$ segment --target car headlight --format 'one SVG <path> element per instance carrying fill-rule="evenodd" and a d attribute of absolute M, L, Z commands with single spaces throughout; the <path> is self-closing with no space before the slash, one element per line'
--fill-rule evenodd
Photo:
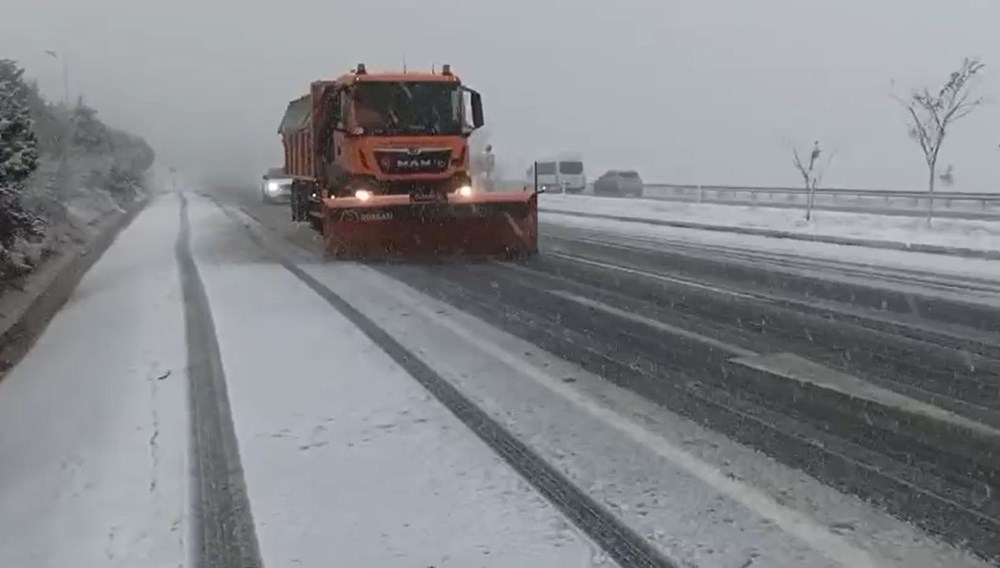
<path fill-rule="evenodd" d="M 268 182 L 267 187 L 268 191 L 272 192 L 276 192 L 280 189 L 280 185 L 278 182 L 270 181 L 272 182 Z"/>
<path fill-rule="evenodd" d="M 371 191 L 362 189 L 355 191 L 355 197 L 361 201 L 366 201 L 370 200 L 373 195 Z"/>

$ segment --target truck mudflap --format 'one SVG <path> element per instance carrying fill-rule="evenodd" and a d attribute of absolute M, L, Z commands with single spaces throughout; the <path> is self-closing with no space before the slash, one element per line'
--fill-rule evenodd
<path fill-rule="evenodd" d="M 332 257 L 362 259 L 389 258 L 432 258 L 456 256 L 463 257 L 515 258 L 535 255 L 538 251 L 537 212 L 537 195 L 533 192 L 519 192 L 478 194 L 463 196 L 452 194 L 421 198 L 404 195 L 372 196 L 365 200 L 352 197 L 328 198 L 323 201 L 324 218 L 323 231 L 327 254 Z"/>

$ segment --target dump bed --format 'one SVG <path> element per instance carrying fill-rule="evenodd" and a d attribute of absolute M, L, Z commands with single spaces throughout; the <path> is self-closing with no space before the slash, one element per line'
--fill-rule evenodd
<path fill-rule="evenodd" d="M 289 103 L 279 126 L 278 132 L 282 137 L 284 149 L 284 173 L 291 177 L 317 179 L 316 164 L 313 153 L 314 137 L 312 129 L 312 95 L 305 95 Z"/>

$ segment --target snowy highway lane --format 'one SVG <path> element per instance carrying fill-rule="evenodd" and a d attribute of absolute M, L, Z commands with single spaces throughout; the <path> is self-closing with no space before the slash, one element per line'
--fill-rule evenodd
<path fill-rule="evenodd" d="M 992 409 L 973 396 L 987 381 L 974 371 L 960 376 L 964 389 L 949 389 L 939 375 L 952 363 L 945 343 L 959 332 L 933 335 L 913 321 L 853 315 L 856 320 L 824 323 L 749 289 L 735 292 L 731 280 L 673 273 L 649 251 L 617 254 L 580 242 L 523 265 L 377 266 L 323 262 L 310 234 L 288 226 L 286 209 L 253 203 L 253 191 L 210 199 L 194 194 L 162 196 L 151 204 L 98 263 L 31 352 L 0 385 L 0 566 L 200 566 L 210 556 L 263 566 L 970 566 L 987 565 L 960 549 L 900 519 L 930 504 L 939 517 L 912 519 L 937 535 L 945 521 L 967 531 L 969 517 L 994 519 L 994 497 L 972 499 L 961 494 L 966 483 L 979 496 L 995 465 L 975 452 L 992 446 Z M 797 387 L 810 407 L 787 398 L 788 381 L 801 381 L 785 351 L 831 366 L 837 351 L 795 339 L 781 330 L 795 324 L 835 341 L 853 337 L 860 361 L 847 369 L 868 382 L 844 400 L 845 378 L 833 388 L 817 379 Z M 879 345 L 912 352 L 918 340 L 926 358 L 897 368 L 895 383 L 872 370 Z M 881 447 L 846 427 L 867 411 Z M 762 339 L 731 315 L 743 322 L 774 321 L 775 333 Z M 994 355 L 985 344 L 974 362 L 989 373 Z M 970 547 L 989 554 L 983 535 L 968 530 Z M 903 416 L 913 432 L 894 432 L 885 422 Z M 983 468 L 981 477 L 956 469 L 971 463 Z M 951 454 L 929 441 L 958 442 Z M 915 452 L 918 462 L 897 459 L 899 450 Z M 872 499 L 858 483 L 887 496 Z"/>
<path fill-rule="evenodd" d="M 191 217 L 196 230 L 193 244 L 211 304 L 227 376 L 235 423 L 264 566 L 527 566 L 586 566 L 599 551 L 538 495 L 357 328 L 257 246 L 215 206 L 203 200 L 192 200 Z"/>
<path fill-rule="evenodd" d="M 65 307 L 55 317 L 28 355 L 0 382 L 0 567 L 61 568 L 67 566 L 176 566 L 187 557 L 189 519 L 188 496 L 188 431 L 185 394 L 186 362 L 182 300 L 173 247 L 178 227 L 177 202 L 170 198 L 151 203 L 85 277 Z"/>

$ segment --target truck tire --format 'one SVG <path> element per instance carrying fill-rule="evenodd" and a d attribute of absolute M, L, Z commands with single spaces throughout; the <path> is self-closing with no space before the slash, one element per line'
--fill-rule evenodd
<path fill-rule="evenodd" d="M 290 205 L 292 222 L 300 222 L 308 220 L 310 194 L 310 188 L 305 184 L 293 182 L 290 191 Z"/>
<path fill-rule="evenodd" d="M 298 195 L 299 191 L 294 183 L 290 190 L 289 201 L 289 205 L 292 222 L 296 222 L 298 215 L 298 202 L 299 204 Z"/>
<path fill-rule="evenodd" d="M 309 220 L 311 228 L 318 233 L 322 234 L 323 230 L 323 220 L 320 216 L 310 215 Z"/>

